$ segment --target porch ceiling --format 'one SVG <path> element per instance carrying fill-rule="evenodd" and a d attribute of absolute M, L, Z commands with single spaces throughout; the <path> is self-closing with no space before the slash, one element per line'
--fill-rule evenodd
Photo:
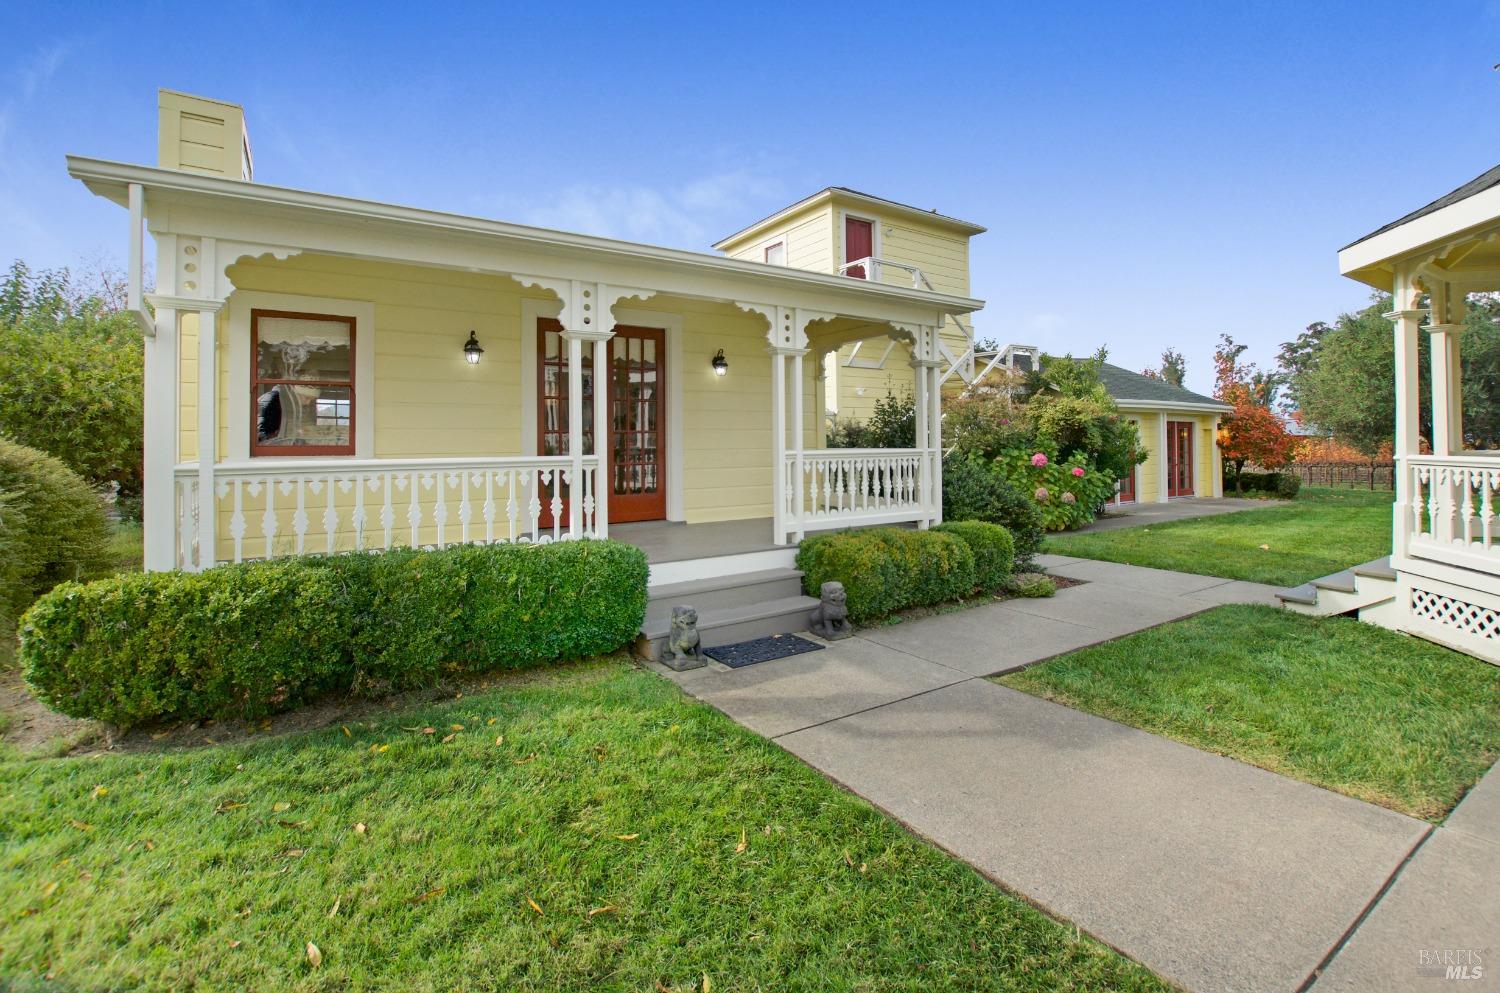
<path fill-rule="evenodd" d="M 1500 185 L 1475 181 L 1343 248 L 1339 254 L 1340 272 L 1383 291 L 1392 291 L 1397 268 L 1409 268 L 1460 286 L 1466 291 L 1500 289 Z"/>

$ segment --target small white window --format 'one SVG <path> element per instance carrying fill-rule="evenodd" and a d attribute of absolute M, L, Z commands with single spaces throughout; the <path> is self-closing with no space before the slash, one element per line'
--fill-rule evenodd
<path fill-rule="evenodd" d="M 766 264 L 782 266 L 786 266 L 785 247 L 784 242 L 778 241 L 765 247 L 763 260 Z"/>

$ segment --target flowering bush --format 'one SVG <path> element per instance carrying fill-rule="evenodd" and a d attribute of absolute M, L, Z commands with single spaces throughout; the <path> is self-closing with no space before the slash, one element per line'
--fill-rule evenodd
<path fill-rule="evenodd" d="M 1047 530 L 1056 531 L 1077 528 L 1093 520 L 1095 512 L 1114 493 L 1115 481 L 1111 474 L 1095 468 L 1081 451 L 1059 461 L 1054 452 L 1011 449 L 996 459 L 996 466 L 1024 492 L 1031 492 Z"/>

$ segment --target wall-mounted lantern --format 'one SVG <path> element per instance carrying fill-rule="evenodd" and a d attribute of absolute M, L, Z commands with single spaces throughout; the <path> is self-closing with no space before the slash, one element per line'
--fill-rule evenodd
<path fill-rule="evenodd" d="M 478 343 L 475 332 L 471 330 L 469 337 L 463 348 L 464 357 L 468 364 L 475 365 L 479 363 L 484 350 Z"/>
<path fill-rule="evenodd" d="M 721 347 L 711 361 L 711 364 L 715 375 L 721 377 L 727 375 L 728 367 L 728 362 Z"/>

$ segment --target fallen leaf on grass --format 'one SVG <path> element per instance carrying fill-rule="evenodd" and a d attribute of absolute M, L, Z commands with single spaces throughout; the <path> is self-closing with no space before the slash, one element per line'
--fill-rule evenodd
<path fill-rule="evenodd" d="M 672 989 L 663 984 L 660 980 L 655 980 L 655 988 L 658 993 L 673 993 Z"/>
<path fill-rule="evenodd" d="M 456 734 L 449 734 L 441 739 L 441 743 L 450 743 L 456 738 Z"/>
<path fill-rule="evenodd" d="M 748 844 L 745 830 L 742 827 L 741 838 L 735 850 L 736 854 L 742 853 L 747 849 Z"/>
<path fill-rule="evenodd" d="M 57 890 L 59 885 L 55 880 L 46 884 L 41 891 L 41 895 L 44 899 L 53 895 Z"/>
<path fill-rule="evenodd" d="M 492 726 L 498 721 L 498 717 L 491 717 L 487 719 L 486 724 L 488 726 Z"/>
<path fill-rule="evenodd" d="M 450 725 L 450 730 L 455 731 L 455 732 L 464 730 L 464 725 L 455 723 Z"/>
<path fill-rule="evenodd" d="M 277 802 L 272 804 L 272 813 L 280 813 L 290 809 L 291 805 L 289 802 Z"/>
<path fill-rule="evenodd" d="M 528 897 L 527 902 L 528 906 L 539 915 L 543 915 L 543 911 L 539 904 L 532 898 Z"/>
<path fill-rule="evenodd" d="M 70 823 L 75 828 L 84 832 L 89 832 L 93 830 L 92 825 L 74 818 Z"/>
<path fill-rule="evenodd" d="M 333 918 L 338 914 L 341 904 L 341 897 L 336 899 L 328 915 L 329 918 Z"/>
<path fill-rule="evenodd" d="M 304 829 L 308 826 L 308 822 L 295 822 L 284 820 L 277 821 L 281 827 L 289 829 L 298 830 Z"/>
<path fill-rule="evenodd" d="M 631 834 L 626 834 L 616 835 L 616 840 L 625 841 L 633 841 L 638 839 L 640 835 L 636 832 Z"/>
<path fill-rule="evenodd" d="M 289 849 L 281 853 L 276 857 L 281 858 L 288 858 L 292 859 L 299 858 L 306 853 L 304 849 L 297 849 Z"/>
<path fill-rule="evenodd" d="M 354 832 L 360 835 L 364 835 L 367 830 L 367 826 L 362 822 L 354 824 Z"/>
<path fill-rule="evenodd" d="M 154 842 L 149 839 L 143 839 L 143 845 L 147 851 L 154 851 L 155 847 Z"/>
<path fill-rule="evenodd" d="M 617 912 L 617 908 L 613 905 L 605 905 L 600 907 L 594 908 L 587 912 L 587 916 L 591 918 L 601 914 L 611 914 Z"/>
<path fill-rule="evenodd" d="M 410 899 L 408 902 L 413 905 L 417 905 L 423 903 L 440 895 L 445 891 L 445 887 L 438 887 Z"/>
<path fill-rule="evenodd" d="M 235 949 L 241 946 L 242 941 L 236 939 L 229 941 L 228 946 L 231 950 Z"/>
<path fill-rule="evenodd" d="M 108 789 L 102 785 L 96 785 L 91 794 L 94 799 L 97 799 L 103 797 L 108 794 Z"/>
<path fill-rule="evenodd" d="M 308 962 L 313 969 L 317 969 L 321 966 L 323 958 L 321 951 L 315 943 L 309 941 L 306 946 L 306 954 Z"/>
<path fill-rule="evenodd" d="M 520 759 L 513 760 L 513 764 L 518 765 L 523 765 L 534 761 L 538 756 L 534 753 L 532 754 Z"/>
<path fill-rule="evenodd" d="M 704 972 L 702 980 L 701 993 L 710 993 L 711 987 L 710 979 L 707 973 Z"/>
<path fill-rule="evenodd" d="M 215 814 L 222 814 L 237 809 L 243 808 L 247 805 L 241 802 L 225 801 L 219 804 L 215 809 Z"/>
<path fill-rule="evenodd" d="M 1262 544 L 1258 546 L 1261 550 L 1270 550 L 1269 544 Z"/>
<path fill-rule="evenodd" d="M 499 747 L 503 744 L 504 740 L 504 736 L 502 735 L 495 738 L 495 746 Z"/>
<path fill-rule="evenodd" d="M 425 735 L 432 735 L 436 733 L 435 728 L 431 727 L 425 727 L 421 729 L 421 733 Z"/>
<path fill-rule="evenodd" d="M 341 729 L 343 734 L 347 737 L 352 737 L 352 733 L 348 727 L 343 725 Z"/>

